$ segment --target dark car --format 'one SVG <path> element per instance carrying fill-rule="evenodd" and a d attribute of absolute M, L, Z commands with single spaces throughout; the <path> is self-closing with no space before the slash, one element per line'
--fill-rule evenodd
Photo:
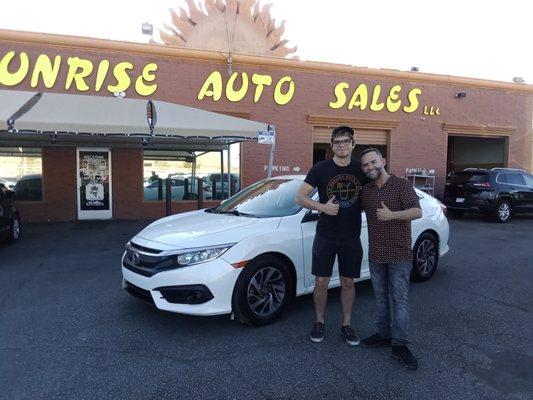
<path fill-rule="evenodd" d="M 10 243 L 19 240 L 21 232 L 20 216 L 12 200 L 14 193 L 6 188 L 4 184 L 0 184 L 0 241 L 8 240 Z"/>
<path fill-rule="evenodd" d="M 507 168 L 494 168 L 492 169 L 468 169 L 454 173 L 450 181 L 446 183 L 443 201 L 447 207 L 450 216 L 460 216 L 467 212 L 481 212 L 492 217 L 497 221 L 503 223 L 508 222 L 513 214 L 524 212 L 533 212 L 533 176 L 524 170 Z"/>
<path fill-rule="evenodd" d="M 42 175 L 38 174 L 32 174 L 23 176 L 18 180 L 14 187 L 15 197 L 15 201 L 42 201 Z"/>

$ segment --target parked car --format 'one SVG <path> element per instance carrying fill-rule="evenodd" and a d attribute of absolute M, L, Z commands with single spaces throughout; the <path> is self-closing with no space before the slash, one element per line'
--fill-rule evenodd
<path fill-rule="evenodd" d="M 12 190 L 14 189 L 16 182 L 16 181 L 17 180 L 11 179 L 0 178 L 0 184 L 3 184 L 7 189 Z"/>
<path fill-rule="evenodd" d="M 512 215 L 522 212 L 533 212 L 533 176 L 523 170 L 507 168 L 477 169 L 472 169 L 456 172 L 450 182 L 446 183 L 443 201 L 451 216 L 459 217 L 468 212 L 481 212 L 493 218 L 498 222 L 505 223 L 509 221 Z"/>
<path fill-rule="evenodd" d="M 31 174 L 23 176 L 19 179 L 15 185 L 14 189 L 15 195 L 14 199 L 18 201 L 42 201 L 42 175 L 38 174 Z"/>
<path fill-rule="evenodd" d="M 11 190 L 7 189 L 5 185 L 0 183 L 0 240 L 4 241 L 15 242 L 20 239 L 21 231 L 20 215 L 13 201 L 14 194 Z"/>
<path fill-rule="evenodd" d="M 221 173 L 211 173 L 204 178 L 204 182 L 211 188 L 210 191 L 214 192 L 214 199 L 222 199 L 222 189 L 224 192 L 224 198 L 226 198 L 228 193 L 228 174 L 224 173 L 222 176 L 223 181 L 221 186 Z M 234 194 L 240 190 L 240 183 L 239 174 L 231 173 L 230 175 L 231 179 L 232 191 Z"/>
<path fill-rule="evenodd" d="M 152 302 L 159 309 L 179 313 L 195 315 L 211 315 L 233 313 L 243 322 L 260 325 L 272 322 L 281 314 L 292 297 L 313 292 L 314 278 L 311 273 L 312 248 L 318 216 L 317 212 L 303 209 L 295 203 L 295 196 L 305 176 L 281 176 L 257 182 L 227 200 L 217 207 L 174 215 L 154 222 L 140 232 L 128 242 L 122 260 L 123 287 L 130 293 Z M 412 236 L 414 245 L 413 278 L 427 281 L 435 272 L 439 258 L 448 251 L 449 226 L 441 202 L 417 189 L 424 217 L 412 222 Z M 364 250 L 361 280 L 369 279 L 366 218 L 363 212 L 361 238 Z M 330 286 L 339 286 L 338 268 L 334 268 Z"/>
<path fill-rule="evenodd" d="M 171 196 L 172 200 L 190 200 L 197 199 L 198 195 L 196 188 L 194 187 L 192 193 L 190 190 L 188 196 L 185 195 L 185 183 L 184 179 L 171 178 Z M 144 201 L 159 200 L 159 181 L 154 181 L 144 186 Z M 211 199 L 211 187 L 204 183 L 203 199 L 206 200 Z M 165 201 L 166 190 L 165 181 L 163 178 L 161 185 L 161 199 Z M 189 187 L 191 184 L 189 179 L 189 181 Z"/>

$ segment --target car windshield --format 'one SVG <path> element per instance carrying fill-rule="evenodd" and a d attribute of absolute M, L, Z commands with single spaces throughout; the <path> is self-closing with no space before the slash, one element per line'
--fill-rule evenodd
<path fill-rule="evenodd" d="M 262 218 L 267 217 L 280 217 L 292 215 L 298 213 L 302 208 L 295 203 L 295 198 L 302 181 L 301 179 L 268 179 L 256 183 L 238 193 L 211 211 L 215 213 L 224 213 Z"/>

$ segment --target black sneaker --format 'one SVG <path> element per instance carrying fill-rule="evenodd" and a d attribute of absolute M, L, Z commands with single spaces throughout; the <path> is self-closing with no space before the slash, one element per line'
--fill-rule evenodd
<path fill-rule="evenodd" d="M 360 341 L 359 337 L 354 330 L 350 325 L 346 325 L 341 327 L 341 334 L 345 340 L 348 344 L 354 346 L 359 345 Z"/>
<path fill-rule="evenodd" d="M 324 324 L 320 322 L 316 322 L 313 326 L 312 330 L 310 334 L 310 340 L 317 343 L 322 341 L 324 337 Z"/>
<path fill-rule="evenodd" d="M 390 338 L 385 338 L 380 335 L 377 333 L 374 334 L 362 340 L 361 341 L 361 345 L 364 347 L 387 347 L 391 346 L 391 342 Z"/>
<path fill-rule="evenodd" d="M 417 360 L 407 346 L 403 345 L 393 345 L 392 348 L 391 357 L 398 360 L 404 364 L 407 369 L 416 370 L 418 367 L 418 362 Z"/>

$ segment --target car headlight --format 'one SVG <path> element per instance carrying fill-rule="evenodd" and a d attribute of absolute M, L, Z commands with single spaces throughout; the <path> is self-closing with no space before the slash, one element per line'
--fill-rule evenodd
<path fill-rule="evenodd" d="M 227 251 L 227 250 L 233 246 L 233 244 L 227 244 L 225 245 L 199 249 L 180 254 L 177 257 L 177 261 L 179 265 L 184 266 L 188 266 L 210 261 L 217 258 Z"/>

